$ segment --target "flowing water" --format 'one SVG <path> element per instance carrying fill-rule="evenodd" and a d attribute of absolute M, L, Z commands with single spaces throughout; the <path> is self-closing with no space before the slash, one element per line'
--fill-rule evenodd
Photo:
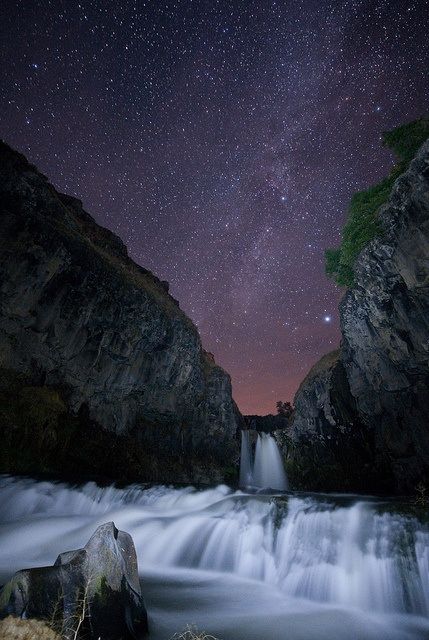
<path fill-rule="evenodd" d="M 250 438 L 251 431 L 242 429 L 241 436 L 240 477 L 240 487 L 247 488 L 270 488 L 277 491 L 286 491 L 288 488 L 287 478 L 284 470 L 282 458 L 276 441 L 271 435 L 264 433 L 258 433 L 255 451 L 255 458 L 253 462 L 253 456 Z"/>
<path fill-rule="evenodd" d="M 285 491 L 288 487 L 282 459 L 275 439 L 270 434 L 260 433 L 257 439 L 254 465 L 253 472 L 253 479 L 255 486 L 263 488 L 269 487 L 275 490 Z"/>
<path fill-rule="evenodd" d="M 253 459 L 250 438 L 250 430 L 241 430 L 241 442 L 240 465 L 240 474 L 239 481 L 240 487 L 248 487 L 252 485 L 253 481 Z"/>
<path fill-rule="evenodd" d="M 0 581 L 4 581 L 19 568 L 52 564 L 59 552 L 83 546 L 98 525 L 110 520 L 133 536 L 137 551 L 142 584 L 154 640 L 165 640 L 191 623 L 225 640 L 400 640 L 429 638 L 429 529 L 413 517 L 396 513 L 390 503 L 369 498 L 338 496 L 248 494 L 223 486 L 199 491 L 193 488 L 152 487 L 102 488 L 93 483 L 77 486 L 60 483 L 1 477 L 0 485 Z"/>

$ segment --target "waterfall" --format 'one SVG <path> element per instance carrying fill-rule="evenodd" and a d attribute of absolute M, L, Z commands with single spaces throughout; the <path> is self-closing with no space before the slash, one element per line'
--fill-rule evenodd
<path fill-rule="evenodd" d="M 247 430 L 241 430 L 241 444 L 240 467 L 239 483 L 241 487 L 249 487 L 253 485 L 253 467 L 252 452 L 250 440 L 250 432 Z"/>
<path fill-rule="evenodd" d="M 56 483 L 0 478 L 0 505 L 2 540 L 0 548 L 0 570 L 13 563 L 13 569 L 55 559 L 56 553 L 83 545 L 98 524 L 113 519 L 117 526 L 132 533 L 141 563 L 164 567 L 182 567 L 227 572 L 275 585 L 288 595 L 317 601 L 356 606 L 372 611 L 411 612 L 429 616 L 429 529 L 412 517 L 393 512 L 389 504 L 325 496 L 321 498 L 290 496 L 273 501 L 269 495 L 246 495 L 221 486 L 203 491 L 189 487 L 178 489 L 163 487 L 118 489 L 114 487 L 101 488 L 91 482 L 78 488 Z"/>
<path fill-rule="evenodd" d="M 247 487 L 253 487 L 283 491 L 288 489 L 287 480 L 280 451 L 274 438 L 269 434 L 264 433 L 258 434 L 254 464 L 252 464 L 252 452 L 250 442 L 249 431 L 243 430 L 242 433 L 240 466 L 240 486 L 244 488 Z"/>
<path fill-rule="evenodd" d="M 129 532 L 135 541 L 145 598 L 153 583 L 153 601 L 149 597 L 148 610 L 158 621 L 159 630 L 154 623 L 154 640 L 163 640 L 191 621 L 212 633 L 231 640 L 279 640 L 279 629 L 288 629 L 288 640 L 351 640 L 426 640 L 429 636 L 429 526 L 403 509 L 396 512 L 393 502 L 342 496 L 325 496 L 245 494 L 222 485 L 201 491 L 192 487 L 178 488 L 159 486 L 144 488 L 136 485 L 122 489 L 113 486 L 101 488 L 94 483 L 73 487 L 63 483 L 0 477 L 0 582 L 4 582 L 16 569 L 52 563 L 61 551 L 82 547 L 99 524 L 113 520 L 118 527 Z M 273 460 L 270 436 L 261 436 L 254 470 L 258 473 L 259 461 Z M 262 482 L 276 483 L 262 471 Z M 160 611 L 160 599 L 166 602 Z"/>
<path fill-rule="evenodd" d="M 255 486 L 263 488 L 269 488 L 282 491 L 287 489 L 287 481 L 280 452 L 274 438 L 268 434 L 263 433 L 258 435 L 256 448 L 253 478 Z"/>

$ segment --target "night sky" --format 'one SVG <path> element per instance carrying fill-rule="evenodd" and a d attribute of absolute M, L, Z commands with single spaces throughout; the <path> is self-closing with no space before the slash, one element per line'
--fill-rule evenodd
<path fill-rule="evenodd" d="M 274 412 L 276 400 L 290 400 L 312 363 L 339 344 L 338 302 L 343 292 L 324 276 L 324 249 L 338 243 L 351 194 L 386 175 L 394 160 L 380 144 L 380 133 L 428 112 L 429 1 L 224 0 L 78 1 L 2 1 L 1 30 L 0 136 L 34 162 L 60 190 L 78 196 L 95 219 L 121 236 L 136 261 L 170 283 L 170 291 L 199 328 L 205 347 L 232 376 L 234 396 L 244 414 Z"/>

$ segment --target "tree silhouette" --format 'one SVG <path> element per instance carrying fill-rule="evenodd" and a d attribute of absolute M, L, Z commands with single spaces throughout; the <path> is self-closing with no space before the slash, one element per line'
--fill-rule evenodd
<path fill-rule="evenodd" d="M 276 406 L 277 410 L 277 414 L 288 418 L 292 415 L 293 412 L 293 408 L 290 402 L 277 401 Z"/>

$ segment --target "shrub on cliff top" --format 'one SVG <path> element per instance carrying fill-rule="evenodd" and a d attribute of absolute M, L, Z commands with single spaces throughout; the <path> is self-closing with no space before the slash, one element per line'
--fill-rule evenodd
<path fill-rule="evenodd" d="M 350 202 L 348 218 L 342 233 L 342 240 L 339 247 L 328 249 L 325 253 L 325 266 L 327 275 L 331 277 L 341 286 L 352 286 L 354 277 L 354 266 L 356 259 L 362 250 L 380 231 L 379 223 L 377 218 L 380 207 L 387 201 L 395 181 L 400 174 L 404 172 L 420 147 L 429 136 L 429 118 L 422 119 L 409 123 L 383 134 L 383 143 L 395 153 L 398 161 L 386 178 L 366 190 L 354 194 Z"/>

